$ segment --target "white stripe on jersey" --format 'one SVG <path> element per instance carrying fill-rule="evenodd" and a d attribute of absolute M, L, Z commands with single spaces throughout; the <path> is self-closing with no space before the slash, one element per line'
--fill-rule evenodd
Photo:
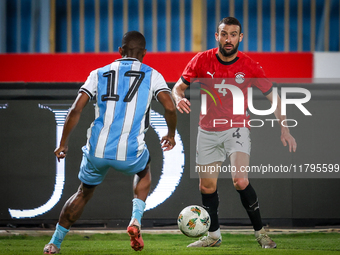
<path fill-rule="evenodd" d="M 110 131 L 110 127 L 113 121 L 114 117 L 114 110 L 112 111 L 106 111 L 105 114 L 104 120 L 104 124 L 103 128 L 102 128 L 99 136 L 97 145 L 95 153 L 95 157 L 103 158 L 107 140 L 108 139 L 108 135 Z M 116 102 L 114 101 L 108 101 L 107 104 L 107 108 L 112 109 L 116 108 L 115 107 Z"/>
<path fill-rule="evenodd" d="M 108 100 L 107 102 L 106 109 L 111 109 L 105 111 L 104 122 L 104 124 L 99 135 L 97 144 L 95 152 L 95 157 L 103 158 L 108 137 L 110 130 L 111 125 L 113 122 L 116 103 L 116 101 L 114 101 Z M 119 68 L 120 62 L 113 62 L 110 67 L 110 70 L 118 70 Z M 114 85 L 114 94 L 117 94 L 117 87 L 118 77 L 114 80 L 115 84 Z M 111 89 L 113 87 L 110 87 L 110 91 Z M 117 76 L 118 76 L 118 72 L 117 71 Z"/>
<path fill-rule="evenodd" d="M 122 131 L 117 148 L 117 160 L 126 160 L 127 148 L 128 144 L 128 140 L 134 119 L 136 108 L 138 96 L 138 90 L 135 95 L 132 99 L 127 105 L 127 107 L 123 126 Z M 141 66 L 141 62 L 135 61 L 134 60 L 131 70 L 136 71 L 140 71 Z M 129 89 L 131 87 L 135 79 L 135 77 L 130 77 L 129 85 Z"/>
<path fill-rule="evenodd" d="M 93 71 L 92 70 L 91 74 L 85 83 L 82 87 L 87 85 L 85 84 L 90 81 L 89 80 L 93 83 L 96 84 L 98 80 L 98 69 L 97 69 Z M 89 151 L 90 149 L 90 144 L 89 137 L 91 137 L 92 133 L 92 127 L 94 126 L 94 122 L 92 122 L 90 126 L 87 130 L 87 141 L 86 145 L 88 149 Z M 98 103 L 96 103 L 95 106 L 95 119 L 99 117 L 99 110 Z M 92 100 L 93 96 L 91 93 L 91 97 L 88 93 L 86 89 L 84 90 L 81 89 L 80 91 L 85 91 L 83 92 L 87 93 L 90 97 Z M 95 93 L 97 93 L 97 90 L 95 90 Z M 95 81 L 93 81 L 94 78 Z M 92 78 L 92 81 L 91 79 Z"/>
<path fill-rule="evenodd" d="M 87 131 L 87 139 L 88 137 L 86 145 L 89 151 L 90 151 L 91 145 L 90 146 L 90 141 L 89 137 L 90 138 L 92 134 L 92 129 L 94 125 L 94 123 L 93 121 Z M 97 119 L 98 118 L 100 113 L 99 111 L 98 100 L 95 105 L 94 103 L 95 119 Z"/>
<path fill-rule="evenodd" d="M 138 151 L 137 156 L 139 156 L 143 151 L 145 142 L 144 141 L 144 136 L 139 136 L 138 138 L 137 136 L 138 146 Z M 141 125 L 139 133 L 146 132 L 147 130 L 145 126 L 146 118 L 149 114 L 150 112 L 147 114 L 146 115 L 147 111 L 151 111 L 150 110 L 149 108 L 145 109 L 145 112 Z M 148 96 L 148 102 L 151 102 L 152 100 L 153 94 L 151 89 L 150 92 Z M 154 76 L 153 75 L 155 71 L 154 68 L 151 73 L 150 79 L 151 83 Z M 148 116 L 148 121 L 150 121 L 150 116 Z M 149 122 L 148 124 L 147 123 L 149 129 Z"/>

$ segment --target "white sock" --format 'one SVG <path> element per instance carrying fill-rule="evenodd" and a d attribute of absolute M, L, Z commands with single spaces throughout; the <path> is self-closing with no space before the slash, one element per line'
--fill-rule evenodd
<path fill-rule="evenodd" d="M 221 236 L 220 227 L 219 229 L 213 232 L 208 232 L 208 236 L 213 237 L 211 238 L 217 239 L 221 238 Z"/>

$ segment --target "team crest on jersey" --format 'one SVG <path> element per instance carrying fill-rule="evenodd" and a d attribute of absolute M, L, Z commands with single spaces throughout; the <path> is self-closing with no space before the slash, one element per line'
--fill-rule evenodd
<path fill-rule="evenodd" d="M 239 84 L 243 83 L 245 79 L 245 74 L 241 72 L 239 72 L 235 74 L 235 81 Z"/>

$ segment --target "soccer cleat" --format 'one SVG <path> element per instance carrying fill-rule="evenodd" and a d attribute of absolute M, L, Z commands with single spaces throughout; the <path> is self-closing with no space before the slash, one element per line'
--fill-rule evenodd
<path fill-rule="evenodd" d="M 57 246 L 52 243 L 48 243 L 50 244 L 46 244 L 43 251 L 44 251 L 44 254 L 56 254 L 60 253 L 60 249 L 58 248 L 57 247 Z"/>
<path fill-rule="evenodd" d="M 266 233 L 266 232 L 264 228 L 263 228 L 259 231 L 255 231 L 255 235 L 256 239 L 262 248 L 263 248 L 267 249 L 276 248 L 276 244 Z"/>
<path fill-rule="evenodd" d="M 129 225 L 127 229 L 127 233 L 129 234 L 130 238 L 130 242 L 131 248 L 135 250 L 136 251 L 140 251 L 143 249 L 144 245 L 144 243 L 142 237 L 140 233 L 140 227 L 136 225 Z"/>
<path fill-rule="evenodd" d="M 187 246 L 188 247 L 218 247 L 220 246 L 222 241 L 221 238 L 215 239 L 209 236 L 209 235 L 201 238 L 199 240 L 192 243 Z"/>

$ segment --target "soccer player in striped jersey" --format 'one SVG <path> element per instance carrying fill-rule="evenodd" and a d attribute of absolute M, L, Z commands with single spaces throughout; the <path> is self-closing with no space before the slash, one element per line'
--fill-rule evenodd
<path fill-rule="evenodd" d="M 95 112 L 95 119 L 88 130 L 87 135 L 87 144 L 82 148 L 83 156 L 78 177 L 81 183 L 76 193 L 70 197 L 62 209 L 56 229 L 51 240 L 44 248 L 44 254 L 51 254 L 59 253 L 62 241 L 72 225 L 80 217 L 85 206 L 92 196 L 96 187 L 103 181 L 110 167 L 127 175 L 134 175 L 133 189 L 134 193 L 132 215 L 127 231 L 130 237 L 131 247 L 137 251 L 143 249 L 144 243 L 140 233 L 142 216 L 145 208 L 145 201 L 149 192 L 151 183 L 150 162 L 150 155 L 144 140 L 144 136 L 149 126 L 149 116 L 151 100 L 154 96 L 163 106 L 165 111 L 164 115 L 168 128 L 168 133 L 161 140 L 161 148 L 165 151 L 171 150 L 176 144 L 174 138 L 177 121 L 176 110 L 168 87 L 162 75 L 154 69 L 142 63 L 143 58 L 146 53 L 144 36 L 136 31 L 126 32 L 123 38 L 119 53 L 123 57 L 108 65 L 91 72 L 85 83 L 81 86 L 79 93 L 68 114 L 64 125 L 63 132 L 59 147 L 54 152 L 58 160 L 63 159 L 67 154 L 69 136 L 78 123 L 82 111 L 91 98 L 96 97 Z"/>
<path fill-rule="evenodd" d="M 237 115 L 233 115 L 233 98 L 230 92 L 213 86 L 212 84 L 203 84 L 205 89 L 212 91 L 214 95 L 220 94 L 221 106 L 217 107 L 210 100 L 207 104 L 206 114 L 200 114 L 199 129 L 197 139 L 196 166 L 204 168 L 212 167 L 216 168 L 220 167 L 228 155 L 231 165 L 236 171 L 232 176 L 234 186 L 240 195 L 241 202 L 246 210 L 254 229 L 256 239 L 262 248 L 276 248 L 276 243 L 267 235 L 262 223 L 257 195 L 254 189 L 249 182 L 247 172 L 240 170 L 244 167 L 249 166 L 250 148 L 250 128 L 248 124 L 249 116 L 246 111 Z M 244 109 L 248 109 L 247 96 L 247 88 L 256 85 L 271 103 L 276 99 L 280 107 L 280 97 L 274 98 L 272 91 L 272 84 L 266 77 L 260 65 L 238 49 L 239 43 L 243 40 L 243 35 L 240 22 L 235 17 L 229 17 L 221 20 L 214 36 L 220 47 L 197 53 L 187 65 L 180 78 L 173 88 L 173 95 L 178 110 L 182 113 L 191 111 L 189 100 L 185 98 L 185 90 L 190 86 L 190 82 L 203 78 L 222 78 L 243 92 L 244 99 Z M 199 187 L 201 192 L 203 206 L 207 209 L 211 217 L 211 224 L 208 235 L 189 245 L 188 247 L 217 247 L 222 243 L 218 215 L 219 198 L 217 190 L 218 171 L 214 173 L 199 173 L 200 181 Z M 289 145 L 289 151 L 295 151 L 297 145 L 294 138 L 287 127 L 281 125 L 281 140 L 284 146 Z M 278 106 L 274 113 L 280 124 L 287 117 L 282 114 Z M 213 125 L 216 119 L 229 120 L 221 125 Z"/>

